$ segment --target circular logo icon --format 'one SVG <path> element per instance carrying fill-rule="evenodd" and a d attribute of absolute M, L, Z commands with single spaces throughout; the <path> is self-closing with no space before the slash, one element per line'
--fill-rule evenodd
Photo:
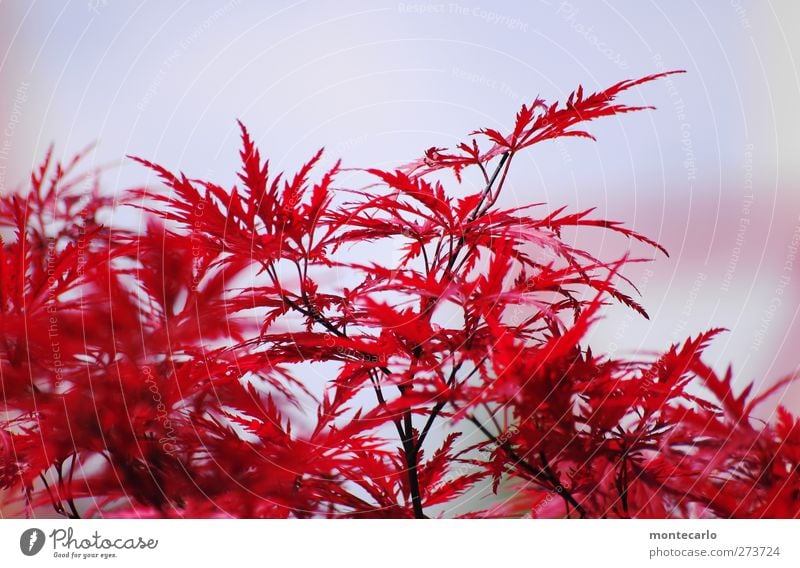
<path fill-rule="evenodd" d="M 27 556 L 33 556 L 40 552 L 45 543 L 45 534 L 41 529 L 35 528 L 24 530 L 20 538 L 20 548 L 23 554 Z"/>

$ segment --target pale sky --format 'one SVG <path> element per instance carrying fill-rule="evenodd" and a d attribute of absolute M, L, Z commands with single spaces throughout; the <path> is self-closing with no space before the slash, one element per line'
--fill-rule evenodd
<path fill-rule="evenodd" d="M 508 127 L 521 102 L 541 96 L 549 100 L 564 97 L 579 84 L 592 91 L 618 81 L 669 69 L 687 69 L 687 74 L 630 92 L 626 101 L 657 105 L 656 111 L 612 119 L 593 126 L 599 143 L 576 140 L 534 148 L 520 162 L 505 204 L 544 201 L 555 206 L 590 207 L 663 243 L 672 254 L 631 273 L 642 284 L 649 322 L 614 308 L 593 339 L 598 348 L 627 351 L 667 348 L 670 343 L 715 326 L 730 328 L 709 353 L 716 368 L 734 363 L 742 381 L 769 382 L 797 367 L 799 260 L 792 262 L 792 239 L 800 224 L 799 171 L 800 83 L 797 72 L 799 9 L 794 1 L 668 2 L 627 1 L 399 2 L 143 2 L 88 0 L 59 3 L 3 0 L 0 11 L 0 191 L 22 180 L 52 141 L 64 156 L 96 140 L 95 163 L 123 163 L 105 177 L 109 192 L 152 181 L 144 170 L 122 159 L 127 154 L 139 155 L 195 176 L 233 183 L 238 149 L 235 118 L 241 118 L 277 168 L 293 168 L 321 145 L 352 166 L 393 165 L 415 158 L 426 146 L 448 146 L 480 126 Z M 593 245 L 615 252 L 617 243 L 584 236 Z"/>

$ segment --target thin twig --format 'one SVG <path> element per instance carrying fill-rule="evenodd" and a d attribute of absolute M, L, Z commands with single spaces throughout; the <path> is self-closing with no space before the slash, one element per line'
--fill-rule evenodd
<path fill-rule="evenodd" d="M 507 441 L 500 441 L 498 437 L 489 432 L 481 422 L 475 417 L 471 415 L 467 417 L 488 439 L 502 449 L 511 460 L 514 466 L 524 471 L 533 477 L 535 481 L 539 481 L 543 480 L 549 483 L 555 490 L 561 489 L 560 493 L 567 503 L 573 506 L 582 518 L 586 517 L 586 511 L 565 486 L 560 481 L 558 477 L 551 469 L 543 453 L 540 453 L 540 458 L 543 462 L 543 466 L 540 468 L 535 467 L 523 458 L 519 456 Z"/>

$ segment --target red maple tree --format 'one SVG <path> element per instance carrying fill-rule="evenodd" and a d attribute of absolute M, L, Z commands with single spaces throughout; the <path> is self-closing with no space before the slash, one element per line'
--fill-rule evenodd
<path fill-rule="evenodd" d="M 483 128 L 452 150 L 431 147 L 419 161 L 397 170 L 366 169 L 373 182 L 359 189 L 340 188 L 341 164 L 325 169 L 321 150 L 294 175 L 273 174 L 243 125 L 240 183 L 228 189 L 136 159 L 158 174 L 165 188 L 132 190 L 122 204 L 142 211 L 141 231 L 101 222 L 118 204 L 98 190 L 96 172 L 76 173 L 82 155 L 63 165 L 49 153 L 24 190 L 0 198 L 0 287 L 2 410 L 0 417 L 0 487 L 4 489 L 6 514 L 42 515 L 46 506 L 67 517 L 421 517 L 449 514 L 459 506 L 466 517 L 800 517 L 800 423 L 783 407 L 765 424 L 753 411 L 793 377 L 758 395 L 733 392 L 731 371 L 721 377 L 702 361 L 702 351 L 719 330 L 708 331 L 653 358 L 617 359 L 591 351 L 585 336 L 607 302 L 621 302 L 646 317 L 621 271 L 633 258 L 602 260 L 562 239 L 562 229 L 611 231 L 660 251 L 659 244 L 615 222 L 595 218 L 591 211 L 540 213 L 542 205 L 503 209 L 497 203 L 516 155 L 543 141 L 570 136 L 593 138 L 584 128 L 589 120 L 643 109 L 616 102 L 622 92 L 667 74 L 622 82 L 594 95 L 578 90 L 562 105 L 536 100 L 519 111 L 510 134 Z M 467 170 L 483 179 L 475 191 L 461 177 Z M 472 499 L 489 484 L 502 498 Z M 401 252 L 387 256 L 383 240 Z"/>

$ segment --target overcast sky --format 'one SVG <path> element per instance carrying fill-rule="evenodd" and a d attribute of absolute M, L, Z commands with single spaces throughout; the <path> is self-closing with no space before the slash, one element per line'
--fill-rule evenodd
<path fill-rule="evenodd" d="M 539 95 L 550 100 L 564 97 L 580 83 L 592 91 L 621 80 L 670 69 L 687 69 L 687 74 L 628 93 L 626 101 L 656 105 L 657 111 L 611 119 L 593 126 L 599 143 L 576 140 L 533 149 L 520 162 L 505 204 L 545 201 L 553 206 L 598 207 L 600 214 L 622 221 L 664 244 L 672 254 L 632 273 L 642 286 L 650 323 L 616 308 L 594 338 L 595 344 L 615 352 L 658 348 L 714 326 L 731 328 L 710 353 L 718 369 L 733 362 L 744 380 L 771 381 L 797 366 L 799 259 L 793 263 L 793 238 L 800 239 L 799 80 L 797 70 L 799 9 L 794 1 L 647 2 L 639 0 L 596 2 L 301 2 L 124 2 L 92 0 L 59 3 L 2 0 L 0 10 L 0 191 L 22 180 L 52 141 L 63 156 L 97 140 L 95 163 L 122 162 L 105 177 L 109 192 L 149 181 L 146 171 L 121 159 L 127 154 L 139 155 L 195 176 L 233 183 L 237 153 L 236 118 L 241 118 L 277 167 L 293 168 L 321 145 L 352 166 L 399 164 L 417 156 L 426 146 L 448 146 L 479 126 L 508 127 L 520 104 Z M 592 246 L 616 252 L 618 243 L 594 240 Z"/>

